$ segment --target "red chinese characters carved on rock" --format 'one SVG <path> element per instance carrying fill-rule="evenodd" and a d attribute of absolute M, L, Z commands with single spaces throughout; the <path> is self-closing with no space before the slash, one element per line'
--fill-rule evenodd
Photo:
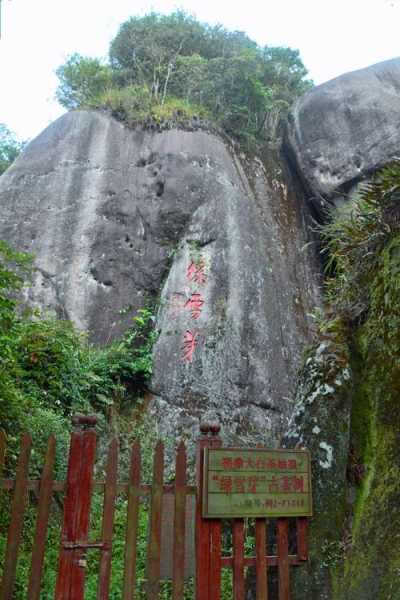
<path fill-rule="evenodd" d="M 187 269 L 187 277 L 189 280 L 199 284 L 206 284 L 205 264 L 202 258 L 199 262 L 191 262 Z"/>
<path fill-rule="evenodd" d="M 185 362 L 191 363 L 193 360 L 193 355 L 198 342 L 198 338 L 199 332 L 192 332 L 188 330 L 184 333 L 184 338 L 182 360 Z"/>
<path fill-rule="evenodd" d="M 184 333 L 184 338 L 181 358 L 183 362 L 192 363 L 195 349 L 198 343 L 198 339 L 199 333 L 188 330 Z M 205 263 L 202 258 L 197 261 L 191 261 L 187 268 L 186 273 L 187 278 L 192 282 L 200 285 L 206 283 Z M 192 293 L 185 303 L 184 308 L 190 311 L 191 319 L 196 320 L 201 316 L 203 306 L 205 302 L 201 294 L 197 291 Z"/>
<path fill-rule="evenodd" d="M 200 293 L 193 293 L 186 303 L 184 307 L 191 311 L 191 318 L 196 320 L 200 317 L 202 308 L 204 301 Z"/>

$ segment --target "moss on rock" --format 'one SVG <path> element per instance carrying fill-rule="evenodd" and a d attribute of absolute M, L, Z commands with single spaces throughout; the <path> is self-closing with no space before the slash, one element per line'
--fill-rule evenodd
<path fill-rule="evenodd" d="M 362 191 L 349 210 L 337 212 L 322 232 L 329 255 L 327 263 L 331 271 L 326 284 L 330 315 L 321 320 L 320 331 L 328 333 L 338 359 L 329 361 L 325 350 L 325 361 L 317 358 L 323 355 L 318 348 L 306 359 L 298 387 L 299 406 L 295 415 L 294 440 L 308 446 L 314 455 L 313 482 L 315 493 L 315 513 L 310 532 L 310 561 L 307 571 L 299 569 L 294 581 L 294 598 L 323 600 L 400 600 L 399 578 L 400 572 L 400 416 L 399 404 L 400 384 L 400 161 L 381 171 Z M 319 392 L 332 384 L 331 364 L 341 366 L 337 340 L 347 349 L 348 369 L 352 379 L 343 388 L 337 387 L 325 399 Z M 330 446 L 331 460 L 325 463 L 320 457 L 321 447 L 326 450 Z M 322 446 L 314 433 L 323 438 L 326 445 Z"/>
<path fill-rule="evenodd" d="M 310 529 L 310 563 L 296 570 L 293 583 L 293 599 L 330 599 L 332 591 L 331 574 L 341 564 L 343 557 L 343 524 L 346 513 L 346 491 L 345 484 L 349 442 L 350 420 L 350 397 L 349 390 L 351 377 L 346 344 L 331 335 L 322 341 L 309 351 L 300 375 L 296 408 L 285 443 L 288 446 L 305 446 L 310 450 L 312 458 L 314 513 Z"/>
<path fill-rule="evenodd" d="M 400 386 L 400 298 L 399 293 L 400 235 L 390 240 L 381 253 L 376 276 L 371 283 L 371 297 L 370 310 L 366 322 L 358 329 L 354 354 L 354 369 L 357 385 L 353 401 L 351 435 L 354 452 L 359 458 L 362 470 L 360 479 L 353 482 L 356 490 L 352 519 L 352 543 L 346 557 L 343 575 L 334 600 L 400 600 L 400 591 L 396 583 L 400 574 L 400 413 L 399 408 Z"/>

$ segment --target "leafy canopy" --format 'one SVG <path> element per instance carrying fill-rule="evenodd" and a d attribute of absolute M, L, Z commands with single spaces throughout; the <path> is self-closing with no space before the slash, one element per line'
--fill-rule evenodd
<path fill-rule="evenodd" d="M 22 150 L 24 143 L 18 141 L 15 136 L 7 127 L 4 123 L 0 123 L 0 175 L 12 164 Z"/>
<path fill-rule="evenodd" d="M 148 309 L 141 309 L 133 319 L 133 325 L 122 338 L 102 349 L 90 345 L 82 334 L 76 331 L 70 322 L 49 318 L 22 309 L 15 296 L 28 281 L 32 257 L 12 250 L 5 242 L 0 241 L 0 424 L 7 434 L 11 449 L 16 448 L 20 432 L 27 430 L 37 432 L 36 442 L 41 445 L 51 433 L 68 432 L 70 415 L 77 411 L 104 413 L 112 403 L 122 407 L 131 402 L 144 390 L 152 370 L 152 347 L 155 337 L 152 312 Z"/>
<path fill-rule="evenodd" d="M 112 80 L 111 69 L 96 58 L 88 58 L 75 53 L 68 58 L 67 62 L 56 70 L 60 83 L 56 92 L 56 98 L 62 106 L 68 109 L 76 109 L 88 102 L 90 98 L 102 92 L 110 86 Z"/>
<path fill-rule="evenodd" d="M 103 65 L 100 60 L 74 55 L 57 70 L 60 81 L 57 96 L 62 105 L 71 109 L 82 107 L 107 108 L 116 116 L 133 124 L 154 117 L 155 107 L 176 104 L 176 113 L 188 118 L 200 113 L 215 122 L 231 135 L 242 140 L 264 140 L 273 136 L 280 118 L 295 99 L 312 85 L 297 50 L 281 47 L 260 47 L 243 32 L 227 30 L 220 25 L 210 26 L 181 11 L 167 15 L 152 13 L 142 17 L 133 17 L 121 25 L 120 29 L 110 46 L 109 65 Z"/>
<path fill-rule="evenodd" d="M 383 270 L 382 262 L 386 249 L 399 241 L 400 215 L 400 161 L 395 161 L 374 175 L 371 181 L 362 185 L 358 193 L 349 202 L 348 206 L 340 207 L 333 210 L 328 222 L 320 228 L 327 258 L 326 267 L 328 275 L 326 286 L 328 300 L 335 306 L 336 311 L 349 320 L 365 319 L 371 305 L 371 294 L 375 280 L 382 276 Z"/>

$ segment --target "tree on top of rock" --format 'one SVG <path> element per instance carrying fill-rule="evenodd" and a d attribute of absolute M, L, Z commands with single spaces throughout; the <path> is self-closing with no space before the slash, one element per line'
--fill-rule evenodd
<path fill-rule="evenodd" d="M 4 123 L 0 123 L 0 175 L 12 164 L 19 154 L 24 146 L 24 142 L 19 142 L 16 137 L 8 128 Z"/>
<path fill-rule="evenodd" d="M 210 26 L 181 11 L 167 15 L 152 13 L 142 17 L 133 17 L 122 24 L 110 47 L 110 65 L 104 65 L 94 59 L 74 56 L 57 70 L 61 82 L 56 96 L 66 108 L 88 107 L 109 109 L 115 116 L 132 124 L 150 117 L 157 122 L 170 118 L 170 108 L 189 117 L 202 111 L 228 133 L 241 140 L 251 139 L 262 141 L 272 136 L 279 118 L 296 98 L 312 85 L 306 78 L 307 72 L 297 51 L 289 48 L 260 47 L 243 32 L 227 30 L 220 25 Z"/>

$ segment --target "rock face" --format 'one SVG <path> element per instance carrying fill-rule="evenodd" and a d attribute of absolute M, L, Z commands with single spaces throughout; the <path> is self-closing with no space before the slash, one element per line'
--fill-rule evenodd
<path fill-rule="evenodd" d="M 151 412 L 169 436 L 178 427 L 192 434 L 200 418 L 211 411 L 225 425 L 233 441 L 247 441 L 261 435 L 268 444 L 277 444 L 292 413 L 296 373 L 304 347 L 310 340 L 309 314 L 319 302 L 319 268 L 315 260 L 309 224 L 309 207 L 304 201 L 304 193 L 284 159 L 270 152 L 264 162 L 236 155 L 230 142 L 208 131 L 132 131 L 103 113 L 79 111 L 61 117 L 32 142 L 0 181 L 0 236 L 19 249 L 35 253 L 37 272 L 27 301 L 71 319 L 97 343 L 111 341 L 127 328 L 132 312 L 157 299 L 160 303 L 156 322 L 160 332 L 154 351 Z M 397 154 L 400 140 L 400 60 L 396 59 L 336 79 L 310 91 L 294 107 L 288 127 L 284 149 L 295 164 L 308 193 L 321 209 L 321 197 L 331 200 Z"/>
<path fill-rule="evenodd" d="M 310 524 L 309 535 L 309 561 L 305 568 L 297 569 L 293 574 L 291 585 L 292 600 L 343 600 L 340 596 L 336 597 L 332 591 L 332 567 L 335 562 L 339 562 L 343 555 L 345 532 L 349 510 L 348 501 L 348 482 L 349 452 L 351 433 L 351 418 L 353 383 L 353 377 L 347 346 L 331 339 L 324 339 L 307 350 L 307 357 L 300 372 L 296 394 L 296 405 L 284 443 L 286 447 L 304 446 L 310 451 L 312 460 L 314 516 Z"/>
<path fill-rule="evenodd" d="M 202 168 L 196 171 L 181 151 L 182 143 L 176 151 L 174 135 L 151 136 L 130 131 L 116 121 L 98 113 L 81 111 L 67 114 L 54 123 L 29 145 L 23 154 L 1 180 L 0 189 L 1 214 L 0 235 L 21 249 L 36 254 L 38 272 L 31 293 L 31 299 L 44 309 L 55 310 L 58 314 L 72 319 L 79 328 L 89 331 L 92 339 L 97 342 L 107 342 L 125 329 L 131 314 L 123 318 L 118 312 L 131 307 L 136 310 L 159 293 L 163 279 L 168 271 L 170 251 L 179 239 L 190 217 L 208 191 L 202 176 Z"/>
<path fill-rule="evenodd" d="M 310 564 L 294 576 L 292 590 L 294 600 L 365 600 L 395 598 L 393 584 L 399 571 L 398 550 L 390 534 L 398 519 L 398 377 L 395 345 L 384 360 L 367 362 L 368 345 L 360 334 L 351 348 L 328 335 L 309 350 L 301 372 L 297 373 L 305 346 L 312 340 L 309 314 L 320 304 L 320 273 L 310 221 L 311 200 L 319 212 L 400 152 L 400 59 L 396 59 L 341 77 L 316 88 L 299 100 L 288 123 L 283 155 L 270 151 L 263 161 L 237 155 L 230 142 L 212 132 L 172 130 L 160 133 L 133 131 L 104 114 L 83 111 L 66 114 L 36 138 L 0 180 L 0 237 L 18 249 L 35 253 L 37 271 L 27 301 L 71 320 L 97 343 L 107 343 L 126 329 L 133 312 L 156 300 L 158 338 L 154 348 L 154 367 L 149 414 L 166 438 L 183 434 L 192 442 L 200 419 L 208 416 L 220 420 L 225 440 L 233 444 L 306 445 L 312 450 L 315 514 L 310 531 Z M 387 251 L 383 296 L 398 293 L 399 254 L 397 245 Z"/>
<path fill-rule="evenodd" d="M 390 161 L 394 156 L 399 156 L 400 142 L 400 59 L 392 59 L 358 71 L 346 74 L 315 88 L 299 99 L 293 109 L 288 130 L 288 144 L 311 197 L 319 208 L 324 206 L 324 199 L 340 198 L 354 183 Z"/>
<path fill-rule="evenodd" d="M 34 140 L 0 182 L 1 221 L 0 236 L 22 250 L 34 252 L 38 269 L 29 300 L 73 320 L 81 329 L 88 330 L 95 342 L 106 342 L 126 328 L 128 318 L 117 314 L 127 307 L 138 309 L 154 298 L 161 296 L 157 326 L 161 332 L 154 351 L 153 409 L 166 434 L 178 427 L 189 431 L 208 410 L 214 410 L 234 439 L 249 439 L 257 432 L 267 442 L 276 444 L 290 417 L 295 376 L 304 345 L 309 341 L 308 314 L 319 300 L 318 277 L 306 225 L 307 219 L 288 176 L 284 178 L 276 165 L 267 176 L 261 161 L 240 160 L 220 137 L 204 131 L 188 132 L 175 130 L 159 133 L 132 131 L 102 113 L 81 111 L 64 115 Z"/>
<path fill-rule="evenodd" d="M 207 160 L 203 168 L 209 191 L 206 200 L 195 212 L 177 248 L 173 264 L 161 295 L 161 304 L 158 321 L 161 333 L 155 347 L 153 390 L 156 400 L 153 409 L 166 434 L 172 434 L 173 423 L 181 423 L 186 431 L 193 431 L 206 408 L 221 422 L 232 443 L 249 441 L 256 438 L 275 445 L 285 429 L 292 410 L 292 396 L 296 373 L 304 346 L 309 337 L 309 313 L 319 301 L 318 282 L 313 256 L 306 247 L 306 219 L 287 178 L 285 184 L 281 174 L 269 181 L 263 165 L 257 161 L 242 165 L 217 138 L 208 135 Z M 194 154 L 198 146 L 196 137 L 192 136 Z"/>

